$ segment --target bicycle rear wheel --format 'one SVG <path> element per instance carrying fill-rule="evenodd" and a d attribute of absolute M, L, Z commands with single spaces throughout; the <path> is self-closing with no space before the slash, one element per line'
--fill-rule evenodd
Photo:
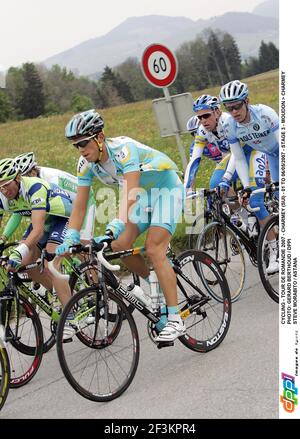
<path fill-rule="evenodd" d="M 11 371 L 10 387 L 15 388 L 20 387 L 26 384 L 33 378 L 41 364 L 43 353 L 43 330 L 38 315 L 30 302 L 25 297 L 20 296 L 18 300 L 14 299 L 8 303 L 9 321 L 6 328 L 7 353 L 8 353 Z"/>
<path fill-rule="evenodd" d="M 137 329 L 134 321 L 124 302 L 111 291 L 108 291 L 108 299 L 104 300 L 103 293 L 97 288 L 90 287 L 78 292 L 73 296 L 65 307 L 60 319 L 57 332 L 57 349 L 60 365 L 69 383 L 79 394 L 88 399 L 99 402 L 110 401 L 120 396 L 128 387 L 132 381 L 137 369 L 139 358 L 139 341 Z M 73 326 L 76 330 L 76 334 L 71 343 L 63 343 L 63 332 L 67 315 L 72 311 L 75 316 L 72 322 Z M 108 317 L 112 314 L 121 316 L 125 315 L 126 319 L 119 318 L 118 325 Z"/>
<path fill-rule="evenodd" d="M 9 389 L 10 377 L 10 367 L 8 355 L 5 347 L 4 344 L 0 338 L 0 410 L 1 410 L 6 400 L 8 393 Z"/>
<path fill-rule="evenodd" d="M 231 229 L 216 222 L 213 222 L 205 227 L 203 231 L 198 238 L 196 248 L 199 250 L 207 252 L 219 265 L 226 277 L 230 292 L 232 302 L 237 301 L 242 293 L 245 281 L 245 262 L 242 248 L 238 238 Z M 214 278 L 204 277 L 202 270 L 202 265 L 200 265 L 200 275 L 203 279 L 208 290 L 213 297 L 217 300 L 223 300 L 223 297 L 219 297 L 214 284 Z"/>
<path fill-rule="evenodd" d="M 276 239 L 277 255 L 277 260 L 279 260 L 279 245 L 278 241 L 279 237 L 279 215 L 273 215 L 268 221 L 265 225 L 259 237 L 258 244 L 258 250 L 257 254 L 259 274 L 263 285 L 266 291 L 273 301 L 279 303 L 279 265 L 278 267 L 278 271 L 268 274 L 267 271 L 269 263 L 269 258 L 270 252 L 267 238 L 270 232 L 275 234 Z"/>
<path fill-rule="evenodd" d="M 224 339 L 229 329 L 231 317 L 231 300 L 228 285 L 225 277 L 222 271 L 216 262 L 207 254 L 203 252 L 195 250 L 189 250 L 180 254 L 177 259 L 181 272 L 177 272 L 178 300 L 181 316 L 185 323 L 187 330 L 186 334 L 179 339 L 185 346 L 197 352 L 207 352 L 217 347 Z M 217 293 L 218 300 L 207 291 L 206 283 L 199 275 L 200 270 L 204 275 L 204 279 L 208 277 L 214 281 L 214 289 Z"/>

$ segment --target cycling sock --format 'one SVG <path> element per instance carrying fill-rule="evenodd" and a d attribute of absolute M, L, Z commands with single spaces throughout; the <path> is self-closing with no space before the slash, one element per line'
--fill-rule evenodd
<path fill-rule="evenodd" d="M 161 331 L 166 325 L 168 320 L 167 317 L 167 307 L 164 305 L 160 307 L 161 316 L 159 322 L 156 323 L 155 326 L 158 331 Z"/>
<path fill-rule="evenodd" d="M 182 323 L 182 320 L 179 313 L 179 309 L 178 306 L 173 306 L 169 307 L 169 306 L 167 307 L 168 313 L 168 321 L 179 322 L 177 323 Z"/>

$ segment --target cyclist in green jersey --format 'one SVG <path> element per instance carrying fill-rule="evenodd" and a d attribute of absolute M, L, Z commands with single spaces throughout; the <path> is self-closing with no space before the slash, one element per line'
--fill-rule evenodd
<path fill-rule="evenodd" d="M 73 203 L 76 196 L 77 190 L 77 177 L 67 172 L 58 169 L 40 166 L 39 167 L 36 161 L 35 154 L 32 152 L 28 152 L 17 156 L 15 158 L 22 176 L 33 177 L 37 177 L 47 181 L 49 183 L 55 184 L 68 193 Z M 87 244 L 93 236 L 93 231 L 96 208 L 96 204 L 94 194 L 92 188 L 90 189 L 86 215 L 80 232 L 80 236 L 82 244 Z M 11 236 L 18 228 L 22 219 L 22 215 L 18 213 L 13 213 L 9 219 L 0 237 L 0 245 L 7 240 L 7 237 Z"/>
<path fill-rule="evenodd" d="M 20 266 L 28 264 L 37 260 L 40 255 L 42 249 L 46 248 L 49 252 L 53 253 L 58 245 L 62 243 L 66 233 L 68 220 L 72 209 L 72 202 L 68 193 L 64 191 L 56 185 L 48 183 L 44 180 L 38 178 L 21 176 L 16 161 L 13 159 L 8 158 L 0 161 L 0 213 L 6 211 L 10 213 L 16 212 L 31 218 L 31 224 L 25 232 L 18 246 L 11 251 L 6 268 L 9 271 L 17 271 Z M 58 278 L 49 271 L 46 263 L 45 272 L 41 274 L 34 273 L 34 279 L 41 283 L 47 288 L 53 285 L 63 306 L 65 305 L 71 296 L 71 292 L 67 281 Z M 55 262 L 56 268 L 59 264 L 59 257 Z"/>

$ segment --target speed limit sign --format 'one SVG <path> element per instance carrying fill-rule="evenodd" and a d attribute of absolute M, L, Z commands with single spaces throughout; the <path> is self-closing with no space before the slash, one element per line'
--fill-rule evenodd
<path fill-rule="evenodd" d="M 177 74 L 177 60 L 174 54 L 166 47 L 160 44 L 152 44 L 146 48 L 143 54 L 142 59 L 142 70 L 145 77 L 148 82 L 154 86 L 159 88 L 163 88 L 168 86 L 172 84 L 176 78 Z"/>

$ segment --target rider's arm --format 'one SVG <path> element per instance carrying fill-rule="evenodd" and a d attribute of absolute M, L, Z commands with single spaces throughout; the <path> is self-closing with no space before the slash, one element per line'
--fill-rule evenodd
<path fill-rule="evenodd" d="M 249 170 L 245 155 L 241 145 L 238 141 L 234 141 L 236 142 L 230 144 L 231 151 L 233 156 L 235 160 L 236 170 L 241 181 L 244 187 L 249 187 L 250 183 L 249 182 Z"/>
<path fill-rule="evenodd" d="M 19 213 L 14 213 L 9 219 L 6 225 L 2 234 L 2 236 L 6 239 L 10 238 L 10 237 L 17 229 L 22 219 L 22 215 L 18 214 Z"/>
<path fill-rule="evenodd" d="M 191 189 L 192 183 L 194 180 L 199 167 L 204 148 L 207 142 L 205 138 L 201 135 L 199 133 L 199 129 L 195 137 L 195 141 L 192 155 L 186 169 L 184 179 L 184 186 L 187 191 Z"/>
<path fill-rule="evenodd" d="M 194 146 L 194 148 L 192 156 L 188 164 L 185 172 L 184 181 L 184 186 L 186 190 L 187 190 L 191 189 L 192 183 L 194 180 L 196 176 L 196 174 L 200 165 L 201 157 L 203 152 L 203 148 L 201 148 Z"/>
<path fill-rule="evenodd" d="M 231 180 L 236 168 L 235 158 L 234 154 L 231 153 L 229 161 L 227 166 L 226 171 L 223 176 L 223 179 L 228 181 L 232 181 Z"/>

